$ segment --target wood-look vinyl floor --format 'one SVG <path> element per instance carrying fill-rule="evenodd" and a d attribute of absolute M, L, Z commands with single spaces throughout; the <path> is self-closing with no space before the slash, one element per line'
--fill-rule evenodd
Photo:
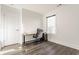
<path fill-rule="evenodd" d="M 51 42 L 44 42 L 40 43 L 36 43 L 38 44 L 34 43 L 24 46 L 20 49 L 15 49 L 15 51 L 10 52 L 3 54 L 6 55 L 79 55 L 79 50 L 78 50 L 71 48 L 61 45 Z"/>

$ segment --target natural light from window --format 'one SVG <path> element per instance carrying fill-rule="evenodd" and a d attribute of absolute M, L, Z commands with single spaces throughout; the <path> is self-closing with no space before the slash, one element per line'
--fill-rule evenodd
<path fill-rule="evenodd" d="M 47 17 L 47 33 L 54 34 L 56 33 L 56 15 L 52 15 L 51 17 Z"/>

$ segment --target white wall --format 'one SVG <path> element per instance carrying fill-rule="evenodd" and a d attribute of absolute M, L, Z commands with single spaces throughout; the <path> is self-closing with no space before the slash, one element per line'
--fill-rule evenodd
<path fill-rule="evenodd" d="M 36 33 L 37 28 L 42 28 L 43 22 L 42 24 L 43 16 L 35 12 L 29 10 L 23 9 L 22 10 L 22 16 L 23 28 L 23 32 L 26 33 Z M 26 40 L 30 40 L 32 37 L 32 36 L 28 38 L 26 36 Z"/>
<path fill-rule="evenodd" d="M 24 32 L 29 33 L 27 32 L 32 32 L 36 31 L 37 28 L 42 28 L 42 15 L 39 14 L 32 11 L 26 10 L 27 9 L 22 9 L 22 14 L 23 26 Z"/>
<path fill-rule="evenodd" d="M 43 21 L 45 21 L 43 23 L 44 28 L 46 28 L 45 24 L 46 25 L 46 19 L 45 18 L 46 16 L 48 16 L 48 15 L 56 14 L 56 34 L 50 34 L 48 35 L 48 39 L 49 41 L 54 42 L 59 44 L 62 44 L 62 45 L 68 46 L 68 47 L 72 47 L 72 48 L 79 49 L 79 5 L 62 5 L 61 7 L 57 8 L 57 9 L 47 14 L 46 16 L 44 16 L 44 20 Z M 45 23 L 44 23 L 45 22 Z M 46 29 L 45 29 L 46 30 Z"/>

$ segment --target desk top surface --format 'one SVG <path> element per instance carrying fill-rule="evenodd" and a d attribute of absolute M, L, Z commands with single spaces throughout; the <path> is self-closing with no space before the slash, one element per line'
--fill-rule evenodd
<path fill-rule="evenodd" d="M 32 35 L 37 33 L 23 33 L 23 35 Z"/>

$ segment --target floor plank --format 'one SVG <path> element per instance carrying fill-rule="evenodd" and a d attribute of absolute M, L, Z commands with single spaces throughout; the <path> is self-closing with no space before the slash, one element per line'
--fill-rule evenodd
<path fill-rule="evenodd" d="M 20 49 L 18 48 L 19 49 L 15 49 L 15 51 L 10 52 L 3 54 L 6 55 L 79 55 L 79 50 L 78 50 L 71 48 L 61 45 L 51 42 L 43 42 L 41 43 L 36 43 L 38 44 L 33 43 L 25 46 Z"/>

